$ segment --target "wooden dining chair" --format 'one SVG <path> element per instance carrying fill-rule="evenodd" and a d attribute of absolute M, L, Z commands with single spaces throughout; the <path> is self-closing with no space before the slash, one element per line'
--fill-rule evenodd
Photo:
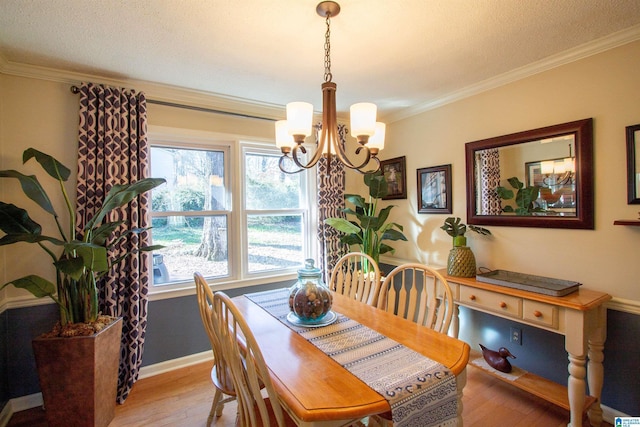
<path fill-rule="evenodd" d="M 454 310 L 453 297 L 448 283 L 444 277 L 434 269 L 425 265 L 417 263 L 407 263 L 397 267 L 390 272 L 382 284 L 378 299 L 377 307 L 442 333 L 448 332 Z"/>
<path fill-rule="evenodd" d="M 212 316 L 212 322 L 219 334 L 223 350 L 223 357 L 231 371 L 237 397 L 238 411 L 236 425 L 243 427 L 269 427 L 273 426 L 286 427 L 296 425 L 289 415 L 283 410 L 271 380 L 270 374 L 263 357 L 262 353 L 254 336 L 244 318 L 230 298 L 224 292 L 216 292 L 214 296 L 214 306 Z"/>
<path fill-rule="evenodd" d="M 225 404 L 235 399 L 236 395 L 231 374 L 222 357 L 222 350 L 219 337 L 216 334 L 211 318 L 212 318 L 214 295 L 204 277 L 199 273 L 195 271 L 194 278 L 196 286 L 199 309 L 203 325 L 210 341 L 214 357 L 214 363 L 211 372 L 211 379 L 215 389 L 215 394 L 212 403 L 211 409 L 208 417 L 207 426 L 211 424 L 214 416 L 221 416 Z M 223 399 L 224 395 L 229 396 Z"/>
<path fill-rule="evenodd" d="M 351 252 L 340 258 L 334 267 L 331 274 L 329 285 L 330 289 L 338 293 L 367 304 L 375 306 L 377 303 L 378 294 L 380 289 L 380 271 L 378 265 L 371 256 L 360 252 Z M 362 274 L 366 270 L 369 274 Z"/>

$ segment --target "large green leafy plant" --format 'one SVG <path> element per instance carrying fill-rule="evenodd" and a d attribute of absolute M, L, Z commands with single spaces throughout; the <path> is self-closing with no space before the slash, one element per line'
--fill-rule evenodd
<path fill-rule="evenodd" d="M 105 221 L 106 215 L 112 210 L 126 205 L 136 197 L 164 183 L 164 179 L 147 178 L 125 185 L 114 185 L 104 199 L 102 206 L 88 222 L 81 232 L 76 232 L 75 213 L 64 185 L 70 175 L 70 170 L 51 156 L 29 147 L 23 154 L 23 164 L 34 158 L 49 176 L 57 180 L 68 212 L 69 224 L 63 225 L 49 197 L 35 175 L 25 175 L 15 170 L 0 170 L 0 178 L 17 178 L 25 195 L 52 216 L 60 237 L 43 236 L 41 225 L 30 218 L 27 211 L 17 206 L 0 201 L 0 228 L 5 234 L 0 240 L 0 246 L 21 242 L 36 244 L 51 258 L 56 271 L 56 285 L 39 275 L 30 275 L 12 280 L 2 285 L 0 290 L 10 284 L 28 291 L 37 297 L 51 297 L 60 307 L 60 321 L 63 326 L 72 323 L 92 323 L 98 316 L 98 299 L 96 280 L 107 273 L 111 268 L 132 253 L 110 258 L 108 254 L 109 249 L 133 233 L 142 233 L 146 228 L 128 229 L 123 221 Z M 136 251 L 152 251 L 160 246 L 145 246 Z"/>
<path fill-rule="evenodd" d="M 369 255 L 378 263 L 380 255 L 389 252 L 393 253 L 395 249 L 383 242 L 388 241 L 407 240 L 403 233 L 403 226 L 394 222 L 387 222 L 390 212 L 394 206 L 390 205 L 378 210 L 378 202 L 388 194 L 388 186 L 384 175 L 380 172 L 364 175 L 364 183 L 369 189 L 368 201 L 360 195 L 350 194 L 345 194 L 345 201 L 352 204 L 355 208 L 347 207 L 342 210 L 347 214 L 356 217 L 352 220 L 341 218 L 327 218 L 324 222 L 344 234 L 340 239 L 342 243 L 349 245 L 357 245 L 362 253 Z"/>

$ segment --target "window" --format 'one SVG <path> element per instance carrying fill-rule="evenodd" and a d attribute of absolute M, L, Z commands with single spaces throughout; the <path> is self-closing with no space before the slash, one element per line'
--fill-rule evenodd
<path fill-rule="evenodd" d="M 273 145 L 238 141 L 200 140 L 194 141 L 187 137 L 151 138 L 151 176 L 166 178 L 167 184 L 152 191 L 152 243 L 166 246 L 153 254 L 153 268 L 154 286 L 164 287 L 192 282 L 195 270 L 202 273 L 210 283 L 257 279 L 295 272 L 312 253 L 308 236 L 313 235 L 307 171 L 292 175 L 281 172 L 278 165 L 280 155 Z M 240 153 L 234 162 L 234 153 Z"/>
<path fill-rule="evenodd" d="M 247 270 L 249 274 L 278 269 L 300 266 L 305 257 L 305 238 L 308 234 L 307 203 L 305 196 L 305 177 L 304 173 L 291 175 L 281 172 L 278 166 L 279 156 L 275 154 L 247 148 L 244 152 L 245 215 L 247 238 Z"/>

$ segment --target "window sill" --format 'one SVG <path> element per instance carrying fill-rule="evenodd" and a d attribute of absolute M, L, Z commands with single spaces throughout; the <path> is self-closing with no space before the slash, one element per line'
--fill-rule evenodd
<path fill-rule="evenodd" d="M 289 273 L 270 276 L 263 276 L 259 278 L 252 278 L 240 280 L 233 280 L 211 283 L 212 291 L 223 291 L 231 289 L 246 288 L 254 286 L 262 285 L 280 282 L 288 282 L 292 285 L 297 278 L 297 273 Z M 155 301 L 180 297 L 184 296 L 195 295 L 195 283 L 192 281 L 174 285 L 158 286 L 150 287 L 149 297 L 149 301 Z"/>

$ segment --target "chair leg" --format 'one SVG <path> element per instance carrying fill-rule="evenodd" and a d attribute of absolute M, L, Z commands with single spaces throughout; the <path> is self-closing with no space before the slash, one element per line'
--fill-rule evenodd
<path fill-rule="evenodd" d="M 207 423 L 207 427 L 209 427 L 212 421 L 214 416 L 219 417 L 222 415 L 223 406 L 224 406 L 221 402 L 222 396 L 222 392 L 216 388 L 214 397 L 212 403 Z"/>

